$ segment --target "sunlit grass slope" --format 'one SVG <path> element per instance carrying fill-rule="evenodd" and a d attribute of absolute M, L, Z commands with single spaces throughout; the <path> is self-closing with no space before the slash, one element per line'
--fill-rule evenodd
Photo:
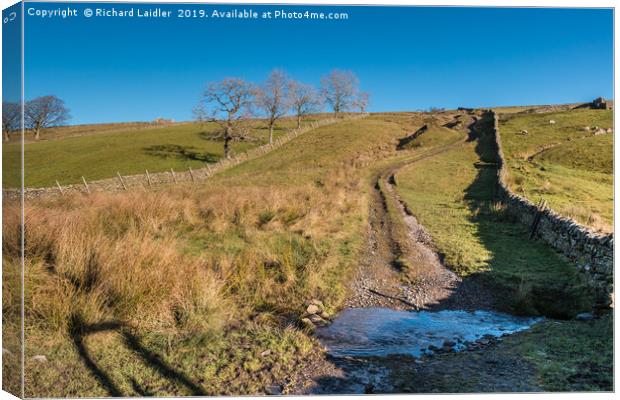
<path fill-rule="evenodd" d="M 53 140 L 45 140 L 46 130 L 42 134 L 45 139 L 38 142 L 31 141 L 25 144 L 24 158 L 25 176 L 25 186 L 30 187 L 47 187 L 54 186 L 57 179 L 61 184 L 81 183 L 82 175 L 89 181 L 113 177 L 119 172 L 124 175 L 142 174 L 147 170 L 151 172 L 165 171 L 171 168 L 178 170 L 186 170 L 190 167 L 199 168 L 219 160 L 223 155 L 223 142 L 212 138 L 220 130 L 216 123 L 199 124 L 195 123 L 187 123 L 164 126 L 146 126 L 136 127 L 130 124 L 120 124 L 115 130 L 110 124 L 102 125 L 98 131 L 95 124 L 82 133 L 73 127 L 55 128 L 51 131 Z M 3 155 L 6 161 L 3 166 L 3 177 L 6 187 L 19 187 L 19 159 L 20 145 L 16 142 L 3 144 Z M 268 132 L 261 120 L 253 120 L 248 123 L 250 141 L 237 141 L 232 143 L 233 152 L 240 152 L 268 142 Z M 275 139 L 295 127 L 296 123 L 293 119 L 285 119 L 276 124 Z M 328 115 L 316 115 L 303 120 L 304 125 Z"/>
<path fill-rule="evenodd" d="M 594 136 L 595 127 L 606 129 L 613 127 L 613 114 L 611 110 L 594 110 L 581 109 L 555 113 L 537 113 L 502 115 L 500 119 L 500 133 L 509 170 L 509 183 L 513 190 L 535 202 L 542 198 L 546 200 L 551 208 L 582 223 L 607 232 L 613 230 L 613 134 L 605 134 Z"/>
<path fill-rule="evenodd" d="M 262 157 L 239 166 L 201 185 L 181 185 L 150 192 L 136 191 L 31 201 L 26 204 L 27 243 L 26 288 L 26 380 L 28 396 L 66 396 L 222 394 L 262 394 L 271 383 L 285 383 L 307 358 L 317 354 L 312 341 L 301 329 L 298 319 L 309 299 L 320 299 L 332 312 L 343 300 L 366 229 L 368 185 L 364 166 L 379 158 L 393 155 L 397 139 L 407 133 L 401 125 L 374 117 L 317 129 Z M 5 219 L 5 258 L 15 259 L 19 256 L 17 221 Z M 19 311 L 18 305 L 6 300 L 3 312 L 16 315 Z M 46 355 L 47 362 L 36 361 L 34 355 Z M 10 287 L 4 297 L 10 299 Z"/>
<path fill-rule="evenodd" d="M 530 241 L 525 228 L 511 220 L 496 198 L 496 168 L 490 150 L 490 136 L 485 136 L 481 140 L 469 142 L 458 148 L 412 165 L 401 170 L 396 177 L 398 190 L 404 200 L 422 224 L 428 228 L 438 249 L 445 257 L 446 264 L 462 276 L 480 272 L 489 277 L 493 283 L 507 291 L 505 299 L 513 311 L 560 316 L 570 316 L 586 305 L 575 268 L 543 243 Z"/>
<path fill-rule="evenodd" d="M 527 314 L 536 313 L 556 317 L 570 317 L 590 304 L 589 294 L 576 272 L 575 266 L 564 259 L 544 244 L 529 240 L 527 230 L 509 216 L 496 200 L 496 169 L 489 135 L 483 134 L 477 142 L 470 142 L 438 156 L 421 161 L 403 169 L 396 176 L 397 190 L 410 209 L 429 231 L 439 252 L 444 255 L 446 264 L 462 276 L 475 275 L 494 287 L 503 306 L 514 312 Z M 577 321 L 551 321 L 540 324 L 530 332 L 507 339 L 497 350 L 515 353 L 529 361 L 534 367 L 536 384 L 545 391 L 608 391 L 613 389 L 613 317 L 609 314 L 598 320 L 588 323 Z M 446 391 L 461 391 L 458 381 L 447 383 Z"/>

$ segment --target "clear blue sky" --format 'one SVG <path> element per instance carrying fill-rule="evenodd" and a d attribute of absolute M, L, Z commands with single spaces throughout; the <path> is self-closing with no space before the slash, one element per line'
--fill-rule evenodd
<path fill-rule="evenodd" d="M 350 13 L 347 21 L 177 19 L 176 12 L 168 19 L 83 17 L 83 9 L 97 5 L 69 4 L 78 10 L 79 17 L 47 19 L 25 16 L 25 60 L 26 98 L 52 93 L 64 99 L 73 116 L 71 124 L 101 122 L 151 120 L 159 116 L 181 120 L 191 119 L 191 111 L 206 83 L 233 76 L 260 83 L 274 67 L 285 69 L 292 78 L 318 85 L 321 76 L 335 68 L 352 70 L 358 75 L 363 89 L 372 93 L 370 111 L 413 110 L 431 107 L 483 106 L 556 103 L 586 101 L 598 96 L 613 97 L 613 11 L 608 9 L 421 8 L 411 7 L 245 6 L 259 12 L 279 9 Z M 244 6 L 155 4 L 166 10 L 189 9 L 222 10 Z M 25 8 L 52 9 L 64 6 L 57 3 L 27 3 Z M 97 7 L 147 9 L 145 5 L 101 4 Z"/>

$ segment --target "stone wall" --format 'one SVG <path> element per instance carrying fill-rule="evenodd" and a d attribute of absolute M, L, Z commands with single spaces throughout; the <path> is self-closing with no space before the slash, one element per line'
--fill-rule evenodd
<path fill-rule="evenodd" d="M 136 175 L 122 176 L 78 184 L 43 188 L 25 188 L 23 192 L 25 200 L 77 193 L 114 192 L 128 190 L 134 188 L 144 188 L 181 183 L 197 183 L 205 180 L 218 173 L 233 167 L 241 163 L 261 156 L 281 146 L 300 135 L 315 129 L 340 122 L 361 119 L 369 114 L 358 114 L 340 118 L 331 118 L 317 121 L 298 129 L 294 129 L 276 140 L 271 144 L 266 144 L 234 156 L 228 159 L 222 159 L 216 163 L 199 169 L 180 171 L 171 171 L 153 173 Z M 20 189 L 3 189 L 3 198 L 7 200 L 15 200 L 20 198 Z"/>
<path fill-rule="evenodd" d="M 535 235 L 540 239 L 546 242 L 576 263 L 577 267 L 583 274 L 587 282 L 598 292 L 596 307 L 613 307 L 613 234 L 600 234 L 578 223 L 570 218 L 562 216 L 548 208 L 541 210 L 534 204 L 527 199 L 511 191 L 507 183 L 508 169 L 506 165 L 499 131 L 498 116 L 495 112 L 491 111 L 493 121 L 493 132 L 497 149 L 499 167 L 498 172 L 498 188 L 500 197 L 510 213 L 514 215 L 519 221 L 531 227 L 538 212 L 540 216 Z"/>

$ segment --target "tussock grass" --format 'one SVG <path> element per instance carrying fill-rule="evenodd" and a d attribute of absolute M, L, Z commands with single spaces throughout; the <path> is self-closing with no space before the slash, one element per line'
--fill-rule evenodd
<path fill-rule="evenodd" d="M 235 325 L 249 335 L 248 321 L 262 321 L 255 329 L 268 330 L 273 336 L 295 324 L 306 299 L 319 298 L 332 307 L 341 301 L 345 292 L 344 281 L 351 268 L 347 261 L 359 243 L 359 232 L 348 222 L 363 204 L 345 188 L 335 182 L 329 181 L 320 189 L 311 184 L 289 189 L 259 188 L 255 189 L 197 190 L 191 187 L 147 193 L 135 192 L 116 195 L 98 194 L 87 197 L 79 196 L 29 204 L 26 215 L 26 318 L 29 335 L 36 344 L 44 335 L 48 343 L 41 348 L 29 347 L 30 356 L 43 352 L 51 359 L 51 365 L 63 364 L 54 350 L 69 351 L 72 334 L 67 322 L 78 319 L 86 326 L 113 321 L 150 340 L 167 342 L 200 341 L 221 347 L 232 339 L 222 336 Z M 228 393 L 225 383 L 229 379 L 220 379 L 210 393 Z M 265 364 L 258 358 L 245 361 L 254 366 L 249 370 L 262 370 Z M 36 384 L 27 389 L 33 395 L 47 394 Z M 8 246 L 13 238 L 8 228 L 5 233 Z M 19 256 L 14 250 L 4 256 L 10 259 Z M 4 312 L 16 311 L 9 301 Z M 245 388 L 251 392 L 263 390 L 250 385 Z M 282 374 L 292 372 L 279 363 Z M 230 362 L 243 365 L 236 355 Z M 211 351 L 205 348 L 205 357 L 211 357 Z M 297 340 L 309 341 L 293 333 Z"/>
<path fill-rule="evenodd" d="M 273 152 L 240 165 L 201 185 L 178 185 L 153 191 L 75 195 L 26 202 L 26 256 L 27 396 L 96 396 L 114 394 L 262 394 L 266 386 L 293 376 L 298 364 L 315 352 L 313 342 L 297 323 L 308 299 L 320 298 L 331 312 L 343 301 L 367 225 L 367 164 L 394 156 L 396 139 L 403 133 L 398 124 L 377 120 L 345 122 L 301 136 Z M 4 260 L 15 261 L 19 255 L 17 218 L 4 218 Z M 18 308 L 8 300 L 18 288 L 9 284 L 4 292 L 6 321 L 17 322 Z M 40 365 L 30 357 L 43 353 L 50 361 Z"/>

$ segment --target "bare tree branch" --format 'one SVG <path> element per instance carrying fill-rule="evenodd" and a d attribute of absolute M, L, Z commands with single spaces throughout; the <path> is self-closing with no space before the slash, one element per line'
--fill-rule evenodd
<path fill-rule="evenodd" d="M 358 91 L 359 80 L 352 71 L 343 71 L 335 69 L 321 79 L 321 93 L 325 100 L 325 102 L 331 106 L 336 116 L 340 113 L 350 108 Z"/>
<path fill-rule="evenodd" d="M 256 105 L 267 117 L 269 132 L 269 143 L 273 143 L 273 132 L 276 121 L 285 115 L 290 108 L 291 101 L 289 91 L 289 79 L 282 70 L 274 69 L 270 74 L 267 80 L 256 92 Z"/>
<path fill-rule="evenodd" d="M 69 111 L 65 106 L 64 101 L 53 95 L 49 95 L 36 98 L 25 103 L 24 111 L 25 121 L 25 126 L 33 131 L 36 139 L 40 139 L 40 131 L 43 129 L 64 124 L 70 117 Z"/>
<path fill-rule="evenodd" d="M 319 111 L 322 105 L 321 99 L 316 89 L 312 86 L 291 80 L 289 83 L 289 90 L 291 101 L 291 106 L 297 118 L 297 128 L 300 128 L 302 117 L 311 113 Z"/>
<path fill-rule="evenodd" d="M 360 113 L 365 113 L 370 100 L 370 93 L 366 92 L 360 92 L 357 96 L 353 103 L 353 106 L 359 109 Z"/>
<path fill-rule="evenodd" d="M 20 128 L 21 114 L 21 108 L 19 104 L 14 102 L 2 102 L 2 128 L 4 141 L 9 142 L 9 132 L 16 130 Z"/>
<path fill-rule="evenodd" d="M 224 158 L 230 158 L 230 143 L 237 134 L 243 134 L 243 127 L 241 122 L 249 117 L 255 89 L 252 85 L 239 78 L 227 78 L 219 82 L 215 82 L 208 84 L 197 107 L 194 108 L 194 117 L 201 122 L 215 122 L 221 126 L 223 130 L 224 146 Z"/>

